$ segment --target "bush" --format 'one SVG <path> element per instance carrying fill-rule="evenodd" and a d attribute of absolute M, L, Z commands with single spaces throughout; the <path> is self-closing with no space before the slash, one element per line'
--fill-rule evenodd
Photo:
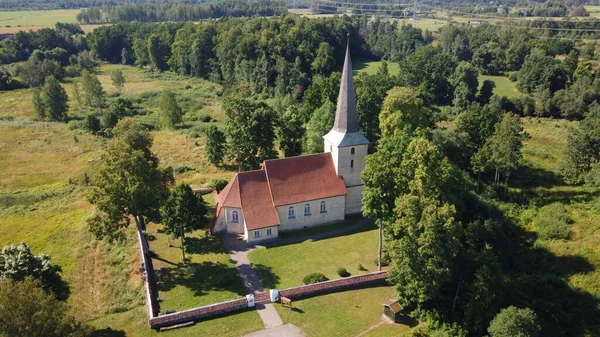
<path fill-rule="evenodd" d="M 565 206 L 561 203 L 554 203 L 543 207 L 539 210 L 534 220 L 535 227 L 540 238 L 548 240 L 556 239 L 560 240 L 569 239 L 570 229 L 569 219 L 566 213 Z"/>
<path fill-rule="evenodd" d="M 337 274 L 341 277 L 347 277 L 351 275 L 345 268 L 338 268 L 337 270 Z"/>
<path fill-rule="evenodd" d="M 324 274 L 316 272 L 317 273 L 312 273 L 303 278 L 303 282 L 305 285 L 317 283 L 327 281 L 329 280 Z"/>
<path fill-rule="evenodd" d="M 539 335 L 541 329 L 534 311 L 528 308 L 519 308 L 511 306 L 501 310 L 491 322 L 488 331 L 491 337 L 510 337 L 514 336 L 531 337 L 535 337 Z"/>
<path fill-rule="evenodd" d="M 173 167 L 173 172 L 180 174 L 187 172 L 195 172 L 196 170 L 195 168 L 185 165 L 179 165 L 181 166 L 177 166 Z"/>
<path fill-rule="evenodd" d="M 218 193 L 227 185 L 229 181 L 225 179 L 213 179 L 209 182 L 208 186 L 212 188 Z"/>

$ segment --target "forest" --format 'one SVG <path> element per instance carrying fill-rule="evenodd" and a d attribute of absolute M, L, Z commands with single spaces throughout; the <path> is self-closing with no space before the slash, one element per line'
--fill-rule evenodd
<path fill-rule="evenodd" d="M 502 329 L 521 320 L 527 322 L 523 336 L 583 336 L 599 326 L 598 295 L 570 285 L 569 275 L 577 270 L 590 270 L 589 263 L 576 255 L 556 256 L 542 243 L 570 241 L 571 227 L 566 208 L 567 199 L 535 194 L 553 184 L 564 184 L 592 195 L 595 213 L 600 177 L 600 72 L 597 68 L 598 53 L 596 43 L 574 41 L 597 33 L 560 30 L 551 38 L 532 28 L 539 24 L 588 30 L 597 23 L 535 22 L 526 27 L 448 25 L 434 32 L 366 16 L 317 18 L 283 15 L 270 18 L 230 18 L 201 22 L 123 22 L 98 28 L 85 36 L 77 24 L 57 24 L 57 28 L 18 33 L 0 43 L 0 91 L 34 88 L 31 97 L 37 120 L 59 122 L 108 142 L 100 172 L 107 173 L 89 182 L 95 189 L 89 200 L 98 207 L 98 214 L 86 222 L 97 239 L 122 240 L 129 215 L 141 215 L 154 222 L 160 221 L 160 204 L 169 198 L 168 188 L 173 182 L 173 168 L 163 168 L 151 150 L 152 140 L 147 130 L 180 130 L 188 134 L 196 133 L 206 141 L 207 158 L 214 167 L 231 166 L 238 169 L 258 169 L 262 161 L 279 155 L 290 156 L 323 151 L 322 137 L 333 125 L 343 55 L 348 42 L 353 59 L 383 60 L 378 72 L 354 77 L 360 127 L 372 144 L 363 177 L 365 184 L 363 215 L 373 218 L 384 235 L 382 257 L 403 308 L 424 323 L 412 331 L 413 336 L 507 336 Z M 222 85 L 224 123 L 193 130 L 185 124 L 212 118 L 194 114 L 193 104 L 165 89 L 158 97 L 120 97 L 125 80 L 118 70 L 110 75 L 117 94 L 107 96 L 96 73 L 100 64 L 133 66 L 152 76 L 175 76 L 205 80 Z M 568 130 L 567 143 L 557 174 L 532 167 L 523 162 L 524 143 L 531 137 L 524 130 L 523 121 L 549 118 L 556 123 L 572 121 L 580 125 Z M 144 168 L 131 173 L 142 182 L 152 181 L 138 196 L 147 203 L 110 199 L 110 173 L 120 168 L 115 163 L 126 160 L 122 152 L 132 156 L 131 166 Z M 480 81 L 480 75 L 507 75 L 521 93 L 513 98 L 494 95 L 495 81 Z M 108 20 L 130 21 L 115 12 L 128 6 L 108 10 Z M 140 107 L 150 98 L 159 105 L 157 113 Z M 143 8 L 197 8 L 180 5 L 147 5 Z M 69 105 L 71 95 L 80 109 L 73 115 Z M 388 65 L 397 62 L 399 74 L 391 74 Z M 70 96 L 62 87 L 72 85 Z M 135 21 L 156 21 L 149 17 Z M 511 306 L 530 309 L 511 310 Z M 180 20 L 190 20 L 184 13 Z"/>

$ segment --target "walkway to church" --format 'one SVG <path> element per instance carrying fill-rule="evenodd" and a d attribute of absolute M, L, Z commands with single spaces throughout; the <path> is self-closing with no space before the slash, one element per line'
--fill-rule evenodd
<path fill-rule="evenodd" d="M 246 242 L 236 235 L 224 235 L 223 239 L 230 256 L 234 263 L 246 287 L 250 293 L 264 292 L 264 288 L 255 272 L 251 267 L 248 255 L 256 247 L 251 245 L 247 245 Z M 270 243 L 265 243 L 264 246 L 292 244 L 312 239 L 316 240 L 339 235 L 353 231 L 367 224 L 370 219 L 362 218 L 354 223 L 344 227 L 325 232 L 303 235 L 294 236 L 283 239 L 276 240 Z M 256 308 L 267 330 L 284 325 L 281 318 L 272 303 L 262 304 L 257 303 Z"/>

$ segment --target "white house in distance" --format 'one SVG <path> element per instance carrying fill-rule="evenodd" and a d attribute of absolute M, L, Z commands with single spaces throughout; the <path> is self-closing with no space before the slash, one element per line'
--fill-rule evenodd
<path fill-rule="evenodd" d="M 361 202 L 364 186 L 360 176 L 364 169 L 369 142 L 359 128 L 356 107 L 349 47 L 347 47 L 337 105 L 334 127 L 324 138 L 324 153 L 269 160 L 264 161 L 262 169 L 237 173 L 224 189 L 217 196 L 217 210 L 211 226 L 211 233 L 222 232 L 241 234 L 248 243 L 252 243 L 277 238 L 280 231 L 292 231 L 342 221 L 346 215 L 361 212 Z"/>

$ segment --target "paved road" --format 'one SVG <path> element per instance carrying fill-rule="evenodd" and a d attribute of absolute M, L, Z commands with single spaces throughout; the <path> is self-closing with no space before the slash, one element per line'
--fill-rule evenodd
<path fill-rule="evenodd" d="M 283 337 L 281 336 L 290 337 L 305 337 L 306 335 L 297 327 L 291 324 L 286 324 L 275 328 L 264 330 L 259 331 L 249 334 L 243 337 Z"/>
<path fill-rule="evenodd" d="M 248 254 L 251 249 L 248 248 L 243 240 L 239 240 L 237 236 L 224 235 L 224 242 L 228 250 L 229 254 L 240 274 L 249 293 L 263 292 L 264 289 L 256 273 L 251 267 L 250 262 L 248 258 Z M 266 329 L 274 328 L 283 325 L 283 323 L 278 313 L 272 303 L 266 304 L 256 304 L 256 306 L 258 313 L 261 318 Z"/>

